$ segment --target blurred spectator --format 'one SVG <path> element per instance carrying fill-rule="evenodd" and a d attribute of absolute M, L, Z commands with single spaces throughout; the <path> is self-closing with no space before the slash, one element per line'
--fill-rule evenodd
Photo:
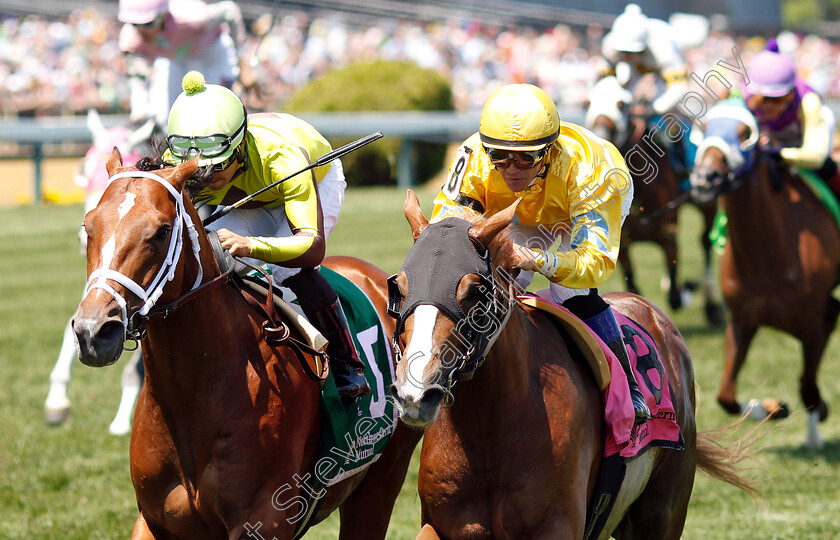
<path fill-rule="evenodd" d="M 297 89 L 330 70 L 358 61 L 408 60 L 441 72 L 451 80 L 456 109 L 478 111 L 494 89 L 512 82 L 529 82 L 544 88 L 560 107 L 585 107 L 589 93 L 605 63 L 599 52 L 606 29 L 593 25 L 580 31 L 561 23 L 546 30 L 515 27 L 502 28 L 462 18 L 430 23 L 392 18 L 372 19 L 361 25 L 338 13 L 318 17 L 299 11 L 280 9 L 255 20 L 238 45 L 239 65 L 251 68 L 259 92 L 239 90 L 249 110 L 279 110 Z M 118 45 L 119 22 L 92 9 L 76 10 L 62 20 L 48 20 L 41 16 L 0 17 L 0 88 L 4 97 L 0 102 L 0 115 L 84 114 L 91 106 L 104 113 L 126 113 L 129 109 L 128 67 Z M 803 78 L 828 99 L 840 99 L 840 45 L 825 38 L 784 32 L 778 36 L 781 49 L 793 56 Z M 732 60 L 732 47 L 737 47 L 744 63 L 765 46 L 765 38 L 724 33 L 714 24 L 703 43 L 682 50 L 689 72 L 705 73 L 720 60 Z"/>
<path fill-rule="evenodd" d="M 181 90 L 181 80 L 189 70 L 198 70 L 204 73 L 208 82 L 230 88 L 241 76 L 245 85 L 250 86 L 254 80 L 251 70 L 244 57 L 241 61 L 238 49 L 242 48 L 247 37 L 239 5 L 230 0 L 225 0 L 209 4 L 201 0 L 119 0 L 118 19 L 124 24 L 119 35 L 119 48 L 128 55 L 128 83 L 130 90 L 130 120 L 135 121 L 153 117 L 161 129 L 165 129 L 168 112 Z"/>

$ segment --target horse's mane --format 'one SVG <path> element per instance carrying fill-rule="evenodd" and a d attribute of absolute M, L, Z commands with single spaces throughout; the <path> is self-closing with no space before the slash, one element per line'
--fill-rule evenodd
<path fill-rule="evenodd" d="M 151 153 L 149 155 L 142 157 L 137 161 L 136 166 L 137 170 L 142 171 L 152 171 L 170 167 L 172 167 L 172 165 L 164 161 L 162 156 L 167 147 L 166 140 L 164 139 L 159 139 L 150 143 Z"/>

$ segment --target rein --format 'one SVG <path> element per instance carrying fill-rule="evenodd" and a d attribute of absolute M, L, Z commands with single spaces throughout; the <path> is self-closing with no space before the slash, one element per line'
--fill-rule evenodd
<path fill-rule="evenodd" d="M 111 294 L 120 306 L 124 331 L 124 341 L 135 341 L 134 347 L 125 350 L 137 349 L 136 343 L 146 336 L 145 324 L 159 320 L 165 319 L 191 301 L 228 283 L 233 283 L 251 307 L 265 317 L 261 327 L 266 342 L 272 345 L 287 344 L 305 368 L 309 376 L 318 381 L 324 381 L 329 374 L 328 361 L 325 354 L 292 337 L 290 328 L 275 316 L 272 281 L 269 276 L 265 306 L 257 301 L 250 292 L 241 287 L 234 277 L 236 268 L 226 259 L 219 265 L 223 270 L 220 275 L 205 283 L 201 283 L 204 275 L 200 257 L 200 247 L 198 233 L 192 220 L 184 208 L 183 194 L 156 173 L 141 171 L 128 171 L 111 176 L 109 183 L 121 178 L 145 178 L 153 180 L 164 186 L 176 202 L 176 216 L 165 259 L 150 285 L 145 289 L 130 278 L 114 270 L 101 268 L 91 272 L 86 285 L 85 294 L 95 289 L 101 289 Z M 183 232 L 186 228 L 198 268 L 196 279 L 189 291 L 167 305 L 155 307 L 157 300 L 161 297 L 164 287 L 173 279 L 183 248 Z M 143 300 L 144 304 L 139 310 L 129 316 L 126 299 L 106 282 L 110 279 L 120 283 Z M 323 368 L 320 373 L 305 360 L 304 352 L 322 358 Z M 259 268 L 236 256 L 239 261 L 262 272 Z"/>

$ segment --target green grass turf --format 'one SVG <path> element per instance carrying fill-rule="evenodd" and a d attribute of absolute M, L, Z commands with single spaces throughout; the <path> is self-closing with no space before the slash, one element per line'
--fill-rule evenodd
<path fill-rule="evenodd" d="M 70 420 L 61 427 L 49 427 L 43 421 L 43 405 L 65 322 L 75 309 L 84 280 L 85 268 L 75 236 L 82 217 L 81 205 L 0 209 L 0 330 L 0 539 L 127 539 L 137 513 L 128 471 L 128 437 L 113 437 L 106 431 L 118 404 L 121 364 L 95 370 L 76 363 L 69 393 L 73 406 Z M 831 340 L 820 373 L 821 390 L 833 413 L 821 427 L 827 443 L 824 452 L 804 451 L 805 415 L 798 394 L 798 379 L 801 369 L 800 346 L 792 337 L 764 328 L 757 334 L 739 383 L 741 399 L 773 397 L 788 401 L 794 414 L 788 419 L 763 427 L 762 449 L 747 466 L 745 473 L 757 479 L 766 499 L 757 506 L 749 496 L 698 472 L 684 536 L 690 539 L 823 539 L 840 537 L 840 428 L 837 421 L 840 370 L 836 337 Z M 409 230 L 402 213 L 404 190 L 378 188 L 349 190 L 338 227 L 328 242 L 328 254 L 355 255 L 375 263 L 390 273 L 398 269 L 411 243 Z M 701 430 L 723 427 L 733 421 L 715 403 L 723 352 L 723 331 L 706 327 L 700 298 L 688 307 L 672 315 L 687 341 L 695 363 L 699 388 L 698 424 Z M 412 539 L 419 528 L 419 502 L 416 490 L 418 459 L 417 452 L 394 512 L 388 539 Z M 654 246 L 642 244 L 632 247 L 639 282 L 645 295 L 663 308 L 667 304 L 660 283 L 665 268 L 662 253 Z M 699 214 L 691 207 L 680 212 L 681 272 L 683 279 L 700 279 Z M 337 538 L 337 513 L 311 531 L 307 538 L 330 539 Z M 602 288 L 602 292 L 623 288 L 620 270 Z M 423 208 L 429 213 L 434 191 L 418 191 Z M 732 430 L 732 438 L 746 434 L 754 425 L 749 422 Z"/>

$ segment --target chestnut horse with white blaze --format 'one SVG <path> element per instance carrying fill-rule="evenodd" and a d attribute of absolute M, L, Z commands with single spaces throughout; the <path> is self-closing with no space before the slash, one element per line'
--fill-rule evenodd
<path fill-rule="evenodd" d="M 422 213 L 416 197 L 410 190 L 404 207 L 418 251 L 408 255 L 401 271 L 392 278 L 389 310 L 399 315 L 396 338 L 403 351 L 392 392 L 399 404 L 402 421 L 424 430 L 419 481 L 423 528 L 418 538 L 470 539 L 475 538 L 585 538 L 587 512 L 595 490 L 605 450 L 604 398 L 587 364 L 572 354 L 571 346 L 547 313 L 526 306 L 500 291 L 516 272 L 508 263 L 513 245 L 506 230 L 514 215 L 516 204 L 484 220 L 465 221 L 453 216 L 430 224 Z M 656 342 L 670 386 L 670 395 L 685 444 L 683 451 L 652 447 L 626 463 L 626 479 L 599 537 L 678 539 L 682 533 L 697 467 L 745 489 L 752 489 L 733 467 L 738 458 L 711 444 L 707 435 L 696 433 L 694 372 L 687 347 L 674 323 L 657 307 L 630 292 L 603 295 L 613 308 L 637 321 Z M 456 312 L 492 314 L 492 336 L 465 333 L 474 347 L 453 336 L 464 326 Z M 453 384 L 461 374 L 458 360 L 473 354 L 485 356 L 469 381 Z M 475 258 L 470 249 L 490 258 L 486 271 L 465 269 L 457 260 Z M 492 294 L 494 307 L 481 306 Z"/>
<path fill-rule="evenodd" d="M 116 150 L 107 163 L 111 181 L 97 207 L 84 218 L 88 239 L 88 286 L 73 322 L 81 360 L 91 366 L 106 366 L 118 360 L 127 336 L 141 340 L 147 377 L 137 403 L 130 444 L 130 470 L 140 512 L 131 538 L 135 540 L 183 538 L 220 539 L 259 538 L 293 539 L 300 505 L 279 503 L 308 501 L 305 480 L 312 470 L 323 422 L 320 381 L 312 369 L 315 350 L 304 348 L 300 332 L 280 320 L 284 335 L 269 343 L 263 331 L 270 317 L 252 307 L 221 271 L 207 235 L 183 185 L 198 167 L 198 158 L 170 168 L 140 171 L 123 165 Z M 367 468 L 325 489 L 313 518 L 315 523 L 341 507 L 341 539 L 384 538 L 393 506 L 420 434 L 398 423 L 382 456 Z M 360 259 L 340 257 L 326 260 L 324 264 L 349 278 L 366 293 L 390 332 L 395 326 L 386 313 L 386 274 Z"/>

